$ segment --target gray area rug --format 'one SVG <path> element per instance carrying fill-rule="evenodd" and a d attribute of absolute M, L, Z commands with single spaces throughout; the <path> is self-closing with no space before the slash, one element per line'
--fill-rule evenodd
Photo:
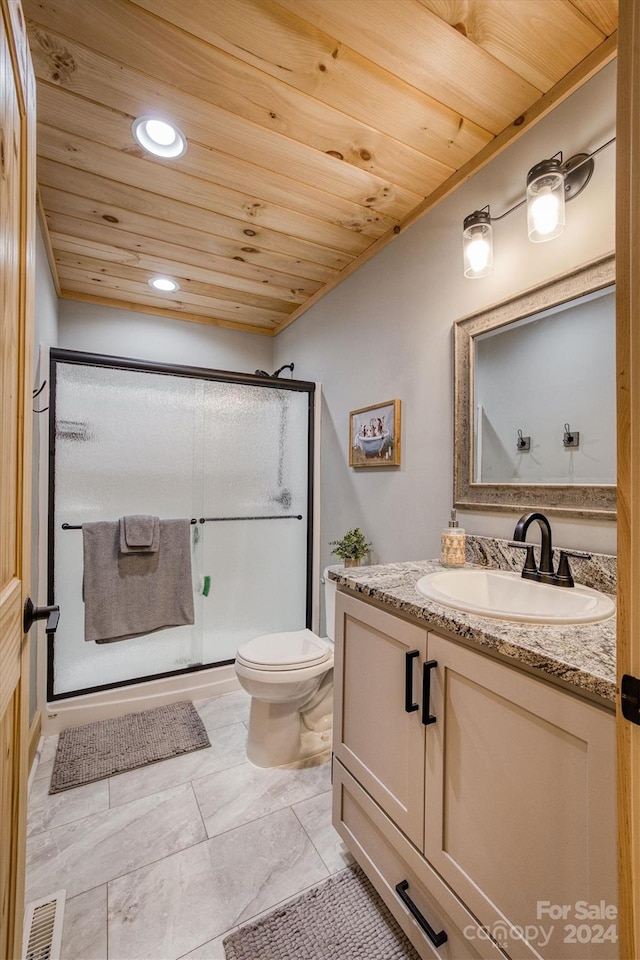
<path fill-rule="evenodd" d="M 420 960 L 419 956 L 361 869 L 355 866 L 348 868 L 261 919 L 245 926 L 223 939 L 226 960 L 359 960 Z"/>
<path fill-rule="evenodd" d="M 190 701 L 183 701 L 141 712 L 133 713 L 114 719 L 95 722 L 63 731 L 60 735 L 55 758 L 49 794 L 54 794 L 151 763 L 210 746 L 209 737 L 198 713 Z"/>

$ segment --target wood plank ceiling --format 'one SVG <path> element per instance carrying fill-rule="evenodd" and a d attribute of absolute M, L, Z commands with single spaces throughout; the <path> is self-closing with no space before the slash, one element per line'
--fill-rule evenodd
<path fill-rule="evenodd" d="M 618 0 L 74 0 L 23 0 L 38 85 L 38 181 L 61 295 L 271 335 L 278 332 L 615 55 Z M 142 150 L 132 138 L 132 119 L 151 113 L 174 121 L 188 138 L 188 152 L 178 160 L 157 160 Z M 171 275 L 181 284 L 178 293 L 156 294 L 147 283 L 156 274 Z"/>

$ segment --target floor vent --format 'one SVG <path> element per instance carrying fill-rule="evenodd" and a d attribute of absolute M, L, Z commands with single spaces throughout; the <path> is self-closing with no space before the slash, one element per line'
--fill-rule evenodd
<path fill-rule="evenodd" d="M 23 960 L 60 960 L 64 909 L 66 890 L 60 890 L 53 894 L 35 901 L 30 902 L 25 909 Z"/>

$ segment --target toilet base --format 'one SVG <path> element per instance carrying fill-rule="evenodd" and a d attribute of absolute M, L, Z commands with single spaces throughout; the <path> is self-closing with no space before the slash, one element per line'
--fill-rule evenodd
<path fill-rule="evenodd" d="M 298 759 L 300 747 L 300 716 L 297 710 L 289 703 L 267 702 L 254 697 L 251 702 L 247 748 L 247 758 L 258 767 L 273 767 L 289 764 Z"/>
<path fill-rule="evenodd" d="M 297 704 L 266 702 L 253 697 L 251 703 L 246 754 L 249 761 L 258 767 L 301 767 L 326 762 L 331 758 L 332 728 L 332 686 L 328 695 L 323 697 L 324 709 L 330 712 L 321 718 L 311 710 L 313 722 Z"/>

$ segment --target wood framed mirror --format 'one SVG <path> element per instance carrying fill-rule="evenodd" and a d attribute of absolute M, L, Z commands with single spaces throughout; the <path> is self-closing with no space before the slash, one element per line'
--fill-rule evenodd
<path fill-rule="evenodd" d="M 615 255 L 608 255 L 454 324 L 454 499 L 456 508 L 479 511 L 510 511 L 537 509 L 550 514 L 597 519 L 616 519 L 615 317 Z"/>

